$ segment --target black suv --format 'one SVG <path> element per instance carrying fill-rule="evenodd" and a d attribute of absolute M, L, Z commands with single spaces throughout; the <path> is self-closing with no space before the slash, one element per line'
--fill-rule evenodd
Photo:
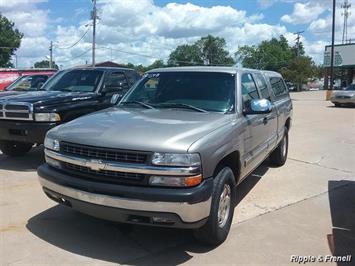
<path fill-rule="evenodd" d="M 34 144 L 42 144 L 44 140 L 46 132 L 59 124 L 67 122 L 86 114 L 110 107 L 117 102 L 140 77 L 139 73 L 132 69 L 120 68 L 97 67 L 93 68 L 78 68 L 61 71 L 46 82 L 40 91 L 19 93 L 19 94 L 6 96 L 6 94 L 0 96 L 0 150 L 5 154 L 11 156 L 20 156 L 30 151 Z"/>

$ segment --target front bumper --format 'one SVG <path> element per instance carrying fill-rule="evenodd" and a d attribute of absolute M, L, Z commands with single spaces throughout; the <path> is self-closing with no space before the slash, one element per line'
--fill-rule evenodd
<path fill-rule="evenodd" d="M 355 98 L 344 98 L 332 97 L 331 100 L 332 103 L 337 104 L 355 104 Z"/>
<path fill-rule="evenodd" d="M 16 121 L 0 120 L 0 140 L 16 141 L 23 142 L 42 144 L 44 141 L 45 136 L 48 131 L 58 125 L 54 122 L 48 122 L 43 123 L 31 121 Z"/>
<path fill-rule="evenodd" d="M 206 221 L 210 213 L 213 179 L 205 179 L 199 186 L 191 188 L 168 188 L 146 187 L 108 184 L 85 180 L 74 176 L 70 176 L 59 171 L 45 164 L 38 168 L 39 180 L 45 192 L 50 198 L 73 208 L 84 213 L 101 218 L 111 220 L 122 222 L 183 228 L 197 228 L 202 226 Z M 154 217 L 162 218 L 169 222 L 158 223 L 154 221 Z"/>

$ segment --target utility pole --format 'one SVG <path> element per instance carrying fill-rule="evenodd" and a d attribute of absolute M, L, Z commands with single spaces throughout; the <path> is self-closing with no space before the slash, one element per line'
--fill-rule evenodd
<path fill-rule="evenodd" d="M 297 53 L 297 57 L 301 56 L 300 55 L 300 42 L 301 34 L 305 31 L 300 31 L 293 33 L 298 36 L 296 37 L 295 41 L 296 40 Z M 302 85 L 303 84 L 298 83 L 296 84 L 297 88 L 297 91 L 301 91 Z"/>
<path fill-rule="evenodd" d="M 297 53 L 297 57 L 299 57 L 300 53 L 300 42 L 301 34 L 305 31 L 300 31 L 293 33 L 298 36 L 296 37 L 295 41 L 296 39 Z"/>
<path fill-rule="evenodd" d="M 53 43 L 51 40 L 50 45 L 49 51 L 50 53 L 49 68 L 51 68 L 52 70 L 53 66 Z"/>
<path fill-rule="evenodd" d="M 348 18 L 351 13 L 350 11 L 349 13 L 349 7 L 350 9 L 351 5 L 348 0 L 344 0 L 344 2 L 341 6 L 342 10 L 343 8 L 342 16 L 344 16 L 343 26 L 342 43 L 343 44 L 347 43 L 348 42 L 347 38 Z"/>
<path fill-rule="evenodd" d="M 93 8 L 91 16 L 93 21 L 93 31 L 92 48 L 92 67 L 95 67 L 95 51 L 96 33 L 96 23 L 97 15 L 96 4 L 96 0 L 92 0 L 93 2 Z"/>

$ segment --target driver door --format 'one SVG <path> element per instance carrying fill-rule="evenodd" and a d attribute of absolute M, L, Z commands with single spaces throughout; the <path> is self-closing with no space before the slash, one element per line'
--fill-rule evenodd
<path fill-rule="evenodd" d="M 122 72 L 112 72 L 105 76 L 103 87 L 102 94 L 104 98 L 104 102 L 109 106 L 111 105 L 111 99 L 113 95 L 119 95 L 118 98 L 122 98 L 128 90 L 129 89 L 129 85 L 126 77 L 124 73 Z"/>
<path fill-rule="evenodd" d="M 246 133 L 244 139 L 244 153 L 243 164 L 245 168 L 245 172 L 248 173 L 254 169 L 264 160 L 268 153 L 268 145 L 267 141 L 268 137 L 268 127 L 265 123 L 264 119 L 265 115 L 261 114 L 244 114 L 244 118 L 246 123 Z M 247 108 L 250 104 L 251 100 L 256 99 L 262 99 L 261 98 L 254 79 L 251 73 L 244 73 L 241 80 L 243 109 Z"/>

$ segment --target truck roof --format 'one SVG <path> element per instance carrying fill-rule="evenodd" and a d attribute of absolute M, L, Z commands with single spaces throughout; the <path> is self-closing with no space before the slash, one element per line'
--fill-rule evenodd
<path fill-rule="evenodd" d="M 147 73 L 158 72 L 215 72 L 226 73 L 235 74 L 239 72 L 245 71 L 256 72 L 261 72 L 268 75 L 276 76 L 280 76 L 282 75 L 276 72 L 254 69 L 244 68 L 240 68 L 233 66 L 227 67 L 229 66 L 185 66 L 183 67 L 173 67 L 161 68 L 153 69 L 147 72 Z"/>
<path fill-rule="evenodd" d="M 104 70 L 108 71 L 113 70 L 130 71 L 135 71 L 134 69 L 122 67 L 72 67 L 74 68 L 65 69 L 68 70 L 78 69 L 81 70 Z"/>

